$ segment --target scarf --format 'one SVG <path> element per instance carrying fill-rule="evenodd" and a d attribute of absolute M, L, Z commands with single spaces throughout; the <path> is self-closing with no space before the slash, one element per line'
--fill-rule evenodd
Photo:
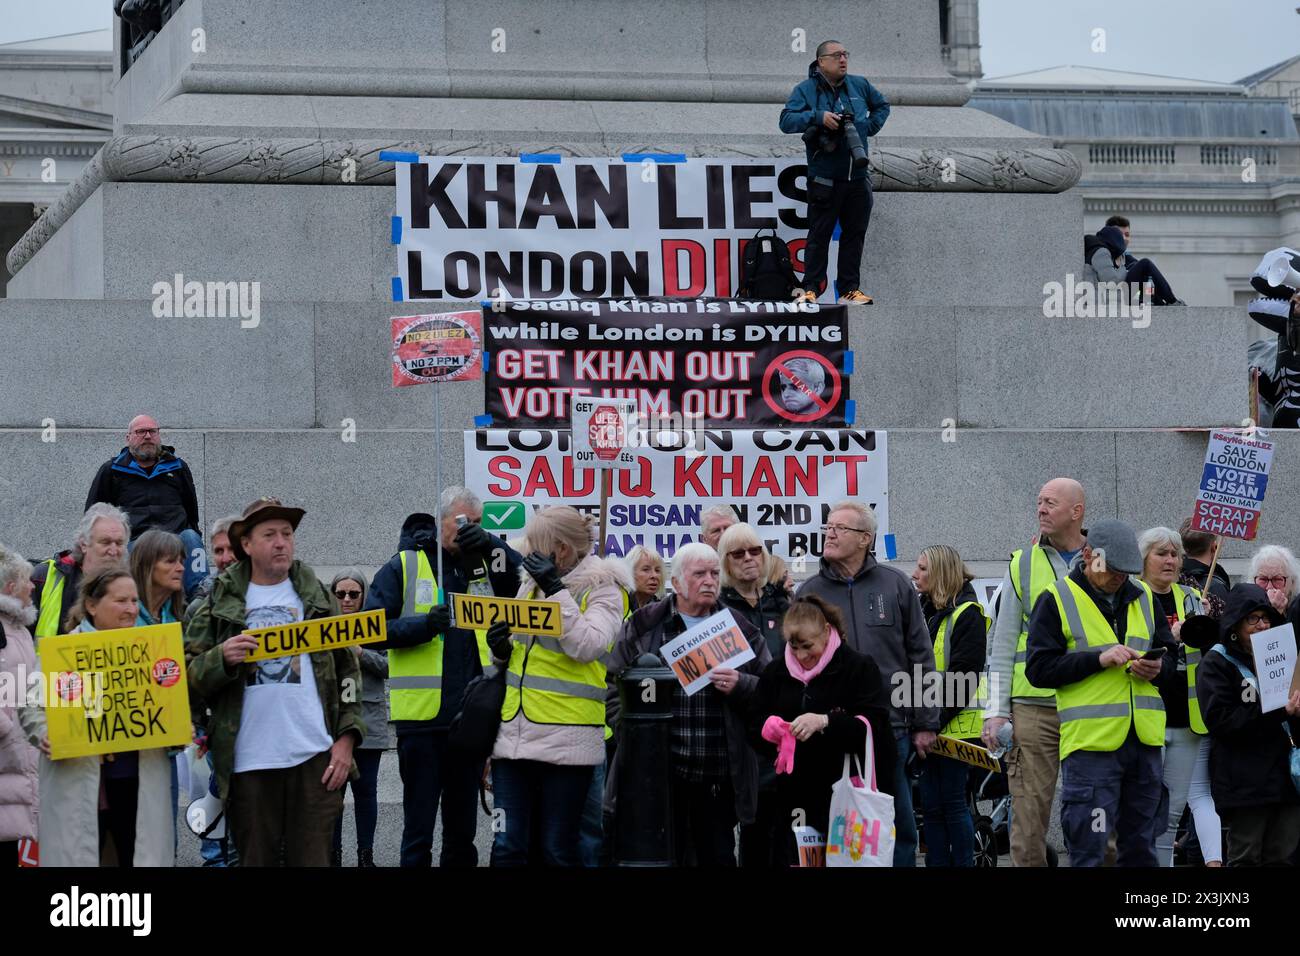
<path fill-rule="evenodd" d="M 829 637 L 826 647 L 817 663 L 811 668 L 806 670 L 800 665 L 788 643 L 785 648 L 785 661 L 790 675 L 805 685 L 809 683 L 822 672 L 829 663 L 836 650 L 840 647 L 841 639 L 836 629 L 832 626 L 829 631 Z"/>

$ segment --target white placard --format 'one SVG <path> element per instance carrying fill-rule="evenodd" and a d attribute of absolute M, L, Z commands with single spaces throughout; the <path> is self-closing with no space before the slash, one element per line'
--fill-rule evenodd
<path fill-rule="evenodd" d="M 1288 623 L 1251 635 L 1251 643 L 1259 689 L 1261 710 L 1265 713 L 1285 707 L 1292 687 L 1297 651 L 1293 625 Z"/>
<path fill-rule="evenodd" d="M 662 645 L 660 653 L 689 696 L 694 694 L 710 683 L 708 674 L 719 668 L 735 668 L 755 658 L 755 653 L 740 628 L 730 610 L 723 610 L 694 626 L 672 641 Z"/>

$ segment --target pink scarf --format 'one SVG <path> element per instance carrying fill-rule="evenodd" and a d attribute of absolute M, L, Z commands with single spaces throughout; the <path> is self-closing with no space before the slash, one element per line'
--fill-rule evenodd
<path fill-rule="evenodd" d="M 827 644 L 819 660 L 811 669 L 805 670 L 801 667 L 788 643 L 785 648 L 785 659 L 790 675 L 806 685 L 823 671 L 830 661 L 834 653 L 841 646 L 841 639 L 836 629 L 831 626 Z"/>

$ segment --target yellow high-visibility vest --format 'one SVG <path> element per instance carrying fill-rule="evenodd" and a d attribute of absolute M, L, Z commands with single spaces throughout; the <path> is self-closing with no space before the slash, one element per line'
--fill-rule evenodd
<path fill-rule="evenodd" d="M 606 725 L 606 664 L 601 658 L 583 664 L 563 653 L 560 639 L 527 634 L 526 640 L 514 642 L 506 674 L 506 692 L 502 707 L 502 722 L 509 722 L 521 713 L 532 723 L 603 727 L 603 736 L 608 739 L 612 732 Z M 631 611 L 627 593 L 621 589 L 625 618 Z M 590 591 L 581 596 L 578 607 L 585 613 Z M 616 635 L 612 635 L 607 651 L 611 650 Z"/>
<path fill-rule="evenodd" d="M 39 616 L 35 626 L 34 634 L 36 638 L 59 635 L 62 624 L 60 619 L 66 578 L 55 570 L 56 560 L 52 558 L 47 561 L 47 572 L 41 594 Z"/>
<path fill-rule="evenodd" d="M 964 739 L 980 737 L 983 719 L 983 710 L 987 703 L 987 675 L 981 672 L 975 697 L 970 707 L 961 711 L 941 729 L 940 733 L 947 736 Z M 975 608 L 984 621 L 985 635 L 991 622 L 978 602 L 970 601 L 959 605 L 946 616 L 939 626 L 934 645 L 935 669 L 941 674 L 945 671 L 946 651 L 946 640 L 950 624 L 955 625 L 956 620 L 969 608 Z"/>
<path fill-rule="evenodd" d="M 408 648 L 389 649 L 387 653 L 389 665 L 390 719 L 394 721 L 422 721 L 435 719 L 440 712 L 442 697 L 443 660 L 445 637 L 439 634 L 431 640 Z M 441 591 L 425 551 L 406 550 L 401 553 L 403 577 L 403 600 L 401 616 L 425 614 L 440 601 Z M 494 673 L 485 630 L 474 630 L 479 659 L 485 673 Z"/>
<path fill-rule="evenodd" d="M 1059 578 L 1042 546 L 1034 545 L 1031 549 L 1031 559 L 1026 563 L 1023 549 L 1013 552 L 1010 562 L 1010 579 L 1021 606 L 1021 626 L 1017 641 L 1013 667 L 1011 697 L 1016 698 L 1042 697 L 1047 698 L 1054 696 L 1054 690 L 1035 687 L 1029 682 L 1026 675 L 1027 646 L 1030 616 L 1038 598 Z"/>
<path fill-rule="evenodd" d="M 1056 689 L 1056 697 L 1060 728 L 1060 759 L 1077 750 L 1108 752 L 1120 749 L 1132 726 L 1142 743 L 1158 747 L 1164 745 L 1165 713 L 1162 699 L 1153 684 L 1132 674 L 1123 666 L 1105 668 L 1083 680 Z M 1069 653 L 1102 651 L 1120 642 L 1103 613 L 1080 586 L 1068 578 L 1054 583 L 1050 591 L 1057 605 Z M 1152 593 L 1145 583 L 1137 581 L 1142 595 L 1128 606 L 1125 645 L 1141 653 L 1150 649 L 1155 628 Z"/>
<path fill-rule="evenodd" d="M 1190 729 L 1201 736 L 1209 733 L 1203 720 L 1197 696 L 1196 683 L 1196 673 L 1202 657 L 1201 650 L 1184 645 L 1186 668 L 1188 687 L 1187 691 Z M 1200 597 L 1195 590 L 1183 587 L 1176 583 L 1171 584 L 1178 621 L 1185 621 L 1189 615 L 1204 613 Z"/>

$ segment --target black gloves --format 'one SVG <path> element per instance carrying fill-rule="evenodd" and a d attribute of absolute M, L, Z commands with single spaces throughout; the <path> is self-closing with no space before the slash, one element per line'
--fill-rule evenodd
<path fill-rule="evenodd" d="M 510 626 L 504 621 L 491 625 L 486 632 L 486 641 L 495 660 L 502 661 L 508 661 L 513 650 L 510 635 Z"/>
<path fill-rule="evenodd" d="M 477 554 L 484 554 L 492 550 L 494 543 L 491 536 L 479 523 L 468 523 L 458 529 L 455 539 L 455 543 L 458 549 L 463 552 Z"/>
<path fill-rule="evenodd" d="M 523 567 L 546 596 L 550 597 L 563 590 L 563 586 L 559 571 L 552 556 L 546 556 L 534 551 L 523 560 Z"/>
<path fill-rule="evenodd" d="M 427 612 L 426 625 L 431 639 L 451 629 L 452 619 L 451 606 L 444 604 L 439 604 L 434 606 Z"/>

